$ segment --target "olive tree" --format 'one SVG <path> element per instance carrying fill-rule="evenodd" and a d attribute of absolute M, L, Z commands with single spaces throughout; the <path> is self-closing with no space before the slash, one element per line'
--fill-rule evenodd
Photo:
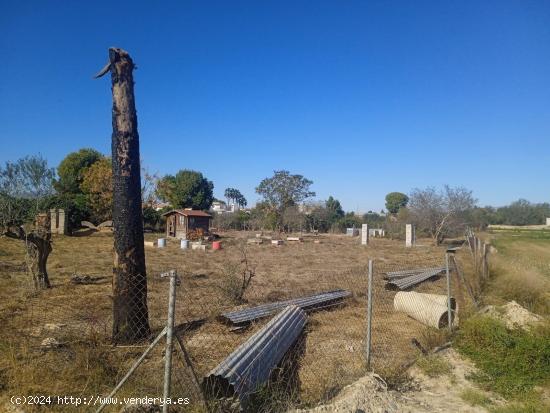
<path fill-rule="evenodd" d="M 40 156 L 29 156 L 14 162 L 7 162 L 4 167 L 0 167 L 0 235 L 24 241 L 28 260 L 27 261 L 36 289 L 51 288 L 47 270 L 47 261 L 52 249 L 50 232 L 47 218 L 35 221 L 36 215 L 40 210 L 40 201 L 53 192 L 52 182 L 55 175 L 54 169 L 48 167 L 46 160 Z"/>

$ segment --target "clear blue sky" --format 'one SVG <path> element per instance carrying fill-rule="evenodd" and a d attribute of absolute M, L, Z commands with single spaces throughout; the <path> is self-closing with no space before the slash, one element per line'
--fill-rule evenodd
<path fill-rule="evenodd" d="M 381 210 L 387 191 L 409 192 L 413 187 L 463 185 L 473 190 L 481 204 L 502 205 L 521 197 L 535 202 L 550 201 L 550 1 L 269 1 L 109 1 L 1 1 L 0 24 L 0 162 L 40 152 L 54 167 L 70 151 L 89 146 L 108 154 L 110 150 L 111 118 L 110 80 L 90 78 L 107 62 L 107 47 L 116 46 L 128 50 L 138 66 L 135 76 L 142 159 L 152 172 L 173 173 L 182 168 L 198 169 L 214 182 L 217 197 L 229 186 L 239 188 L 252 203 L 257 199 L 253 188 L 276 169 L 286 169 L 310 178 L 320 200 L 335 195 L 347 210 Z"/>

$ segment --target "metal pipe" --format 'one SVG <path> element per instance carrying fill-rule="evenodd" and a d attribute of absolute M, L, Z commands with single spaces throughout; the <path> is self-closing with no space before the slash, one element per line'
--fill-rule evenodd
<path fill-rule="evenodd" d="M 373 266 L 373 261 L 369 259 L 368 264 L 368 288 L 367 319 L 367 326 L 366 349 L 366 358 L 367 370 L 371 369 L 370 368 L 371 360 L 371 339 L 372 305 L 372 288 Z"/>

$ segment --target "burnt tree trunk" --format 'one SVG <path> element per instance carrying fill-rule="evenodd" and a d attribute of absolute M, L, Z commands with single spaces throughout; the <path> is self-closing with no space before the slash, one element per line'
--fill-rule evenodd
<path fill-rule="evenodd" d="M 142 214 L 140 166 L 139 139 L 137 127 L 137 118 L 135 106 L 133 73 L 134 65 L 132 59 L 126 51 L 116 48 L 109 48 L 109 56 L 113 99 L 112 120 L 113 215 L 114 243 L 113 292 L 113 342 L 118 343 L 131 343 L 147 337 L 150 333 L 147 302 L 147 285 L 145 259 Z"/>

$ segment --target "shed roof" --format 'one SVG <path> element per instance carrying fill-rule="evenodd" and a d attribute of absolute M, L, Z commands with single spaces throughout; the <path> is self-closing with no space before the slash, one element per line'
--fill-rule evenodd
<path fill-rule="evenodd" d="M 211 218 L 212 216 L 209 214 L 203 211 L 198 210 L 182 209 L 175 209 L 162 214 L 162 216 L 164 216 L 169 215 L 175 213 L 186 216 L 199 217 L 207 217 Z"/>

